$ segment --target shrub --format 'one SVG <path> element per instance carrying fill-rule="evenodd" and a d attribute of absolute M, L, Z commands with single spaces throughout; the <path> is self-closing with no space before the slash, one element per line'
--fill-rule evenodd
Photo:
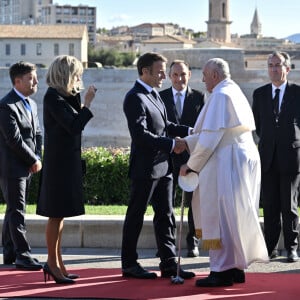
<path fill-rule="evenodd" d="M 94 147 L 90 148 L 82 149 L 82 158 L 86 160 L 86 169 L 87 169 L 83 184 L 84 186 L 84 198 L 86 204 L 100 205 L 103 204 L 107 205 L 110 204 L 127 204 L 129 196 L 129 180 L 127 175 L 128 171 L 129 149 L 127 148 L 113 148 Z M 40 172 L 32 176 L 30 188 L 27 203 L 29 204 L 33 204 L 37 202 L 37 198 L 39 186 Z M 4 203 L 2 195 L 0 190 L 0 202 Z"/>
<path fill-rule="evenodd" d="M 130 184 L 128 176 L 129 154 L 129 148 L 115 148 L 91 147 L 82 150 L 82 157 L 86 162 L 86 173 L 83 184 L 84 190 L 84 200 L 85 204 L 94 205 L 110 205 L 114 204 L 119 205 L 125 205 L 128 203 L 129 195 L 129 184 Z M 27 204 L 36 204 L 38 192 L 39 187 L 40 173 L 38 173 L 33 175 L 31 182 Z M 180 206 L 181 200 L 181 190 L 177 187 L 175 206 Z M 0 189 L 0 203 L 4 203 L 4 202 Z"/>
<path fill-rule="evenodd" d="M 129 185 L 128 172 L 129 148 L 114 148 L 92 147 L 94 148 L 83 149 L 82 156 L 86 161 L 86 167 L 87 171 L 84 180 L 84 187 L 85 203 L 98 205 L 103 204 L 126 204 L 129 197 Z"/>

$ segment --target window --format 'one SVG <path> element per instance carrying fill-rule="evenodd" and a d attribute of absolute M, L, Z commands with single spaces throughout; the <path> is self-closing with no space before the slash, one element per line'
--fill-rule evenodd
<path fill-rule="evenodd" d="M 42 56 L 42 44 L 41 43 L 37 43 L 36 46 L 36 55 L 40 56 L 41 54 Z"/>
<path fill-rule="evenodd" d="M 90 8 L 89 10 L 88 8 L 88 15 L 90 16 L 94 15 L 94 9 Z"/>
<path fill-rule="evenodd" d="M 54 56 L 58 56 L 59 54 L 59 44 L 55 43 L 54 46 Z"/>
<path fill-rule="evenodd" d="M 64 7 L 63 10 L 63 14 L 66 15 L 70 15 L 71 13 L 71 8 L 68 7 Z"/>
<path fill-rule="evenodd" d="M 71 43 L 69 45 L 69 55 L 75 56 L 74 55 L 74 45 L 75 44 Z"/>
<path fill-rule="evenodd" d="M 26 45 L 25 44 L 21 44 L 21 55 L 24 56 L 26 55 Z"/>
<path fill-rule="evenodd" d="M 84 8 L 80 8 L 79 11 L 79 15 L 86 15 L 86 9 Z"/>
<path fill-rule="evenodd" d="M 226 4 L 224 3 L 222 3 L 222 17 L 225 18 L 226 18 Z"/>
<path fill-rule="evenodd" d="M 7 56 L 11 54 L 11 45 L 10 44 L 6 44 L 5 47 L 5 53 Z"/>

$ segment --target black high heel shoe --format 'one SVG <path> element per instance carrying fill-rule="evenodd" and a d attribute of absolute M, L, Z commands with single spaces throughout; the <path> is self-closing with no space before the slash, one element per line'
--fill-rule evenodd
<path fill-rule="evenodd" d="M 63 276 L 66 276 L 64 277 L 71 279 L 75 279 L 80 278 L 80 275 L 76 274 L 69 273 Z"/>
<path fill-rule="evenodd" d="M 49 267 L 47 263 L 46 262 L 43 268 L 44 278 L 44 280 L 46 284 L 47 280 L 50 280 L 50 276 L 52 276 L 52 277 L 57 284 L 70 284 L 75 283 L 75 281 L 69 278 L 63 277 L 65 278 L 59 278 L 55 275 L 54 274 Z"/>

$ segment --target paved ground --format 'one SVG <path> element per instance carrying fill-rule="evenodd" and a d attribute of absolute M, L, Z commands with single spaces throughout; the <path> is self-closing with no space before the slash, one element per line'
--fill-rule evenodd
<path fill-rule="evenodd" d="M 72 268 L 120 268 L 121 265 L 120 260 L 120 249 L 90 248 L 63 248 L 63 257 L 66 265 Z M 253 263 L 246 272 L 277 272 L 300 273 L 300 261 L 295 263 L 286 263 L 286 253 L 282 251 L 282 255 L 268 263 Z M 199 272 L 209 272 L 209 265 L 208 252 L 200 252 L 200 256 L 196 258 L 189 258 L 185 257 L 186 251 L 184 248 L 182 252 L 181 264 L 184 269 Z M 159 260 L 155 255 L 157 249 L 139 249 L 139 262 L 145 267 L 152 270 L 158 270 Z M 38 258 L 41 262 L 45 262 L 47 258 L 47 253 L 45 248 L 36 248 L 32 250 L 34 257 Z M 0 247 L 0 268 L 8 267 L 2 263 L 3 261 L 2 250 Z M 35 300 L 39 298 L 21 298 L 24 300 Z M 6 298 L 0 298 L 1 300 L 8 299 Z M 16 298 L 8 298 L 11 300 Z M 40 298 L 46 300 L 47 298 Z"/>
<path fill-rule="evenodd" d="M 120 257 L 120 249 L 90 248 L 63 248 L 63 257 L 66 265 L 72 268 L 121 268 Z M 274 260 L 268 263 L 253 263 L 246 272 L 285 272 L 300 273 L 300 261 L 293 263 L 286 263 L 286 251 L 282 251 L 281 256 Z M 192 258 L 185 257 L 187 251 L 183 248 L 182 253 L 181 264 L 184 269 L 200 272 L 209 271 L 209 265 L 208 252 L 200 252 L 200 257 Z M 139 249 L 139 262 L 146 268 L 154 270 L 158 270 L 159 260 L 155 255 L 156 251 L 155 249 Z M 42 262 L 46 261 L 47 257 L 45 248 L 36 248 L 32 250 L 33 255 Z M 3 265 L 2 248 L 0 248 L 0 268 L 6 267 L 8 266 Z"/>

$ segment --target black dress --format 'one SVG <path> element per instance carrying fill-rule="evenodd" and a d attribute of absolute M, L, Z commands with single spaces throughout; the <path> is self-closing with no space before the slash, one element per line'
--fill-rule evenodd
<path fill-rule="evenodd" d="M 48 217 L 69 217 L 84 214 L 82 173 L 81 152 L 81 135 L 84 128 L 87 123 L 93 116 L 90 110 L 85 107 L 81 108 L 80 95 L 75 96 L 65 97 L 60 94 L 54 89 L 49 87 L 44 97 L 43 115 L 44 127 L 44 145 L 43 166 L 41 174 L 40 187 L 37 205 L 37 214 Z"/>

